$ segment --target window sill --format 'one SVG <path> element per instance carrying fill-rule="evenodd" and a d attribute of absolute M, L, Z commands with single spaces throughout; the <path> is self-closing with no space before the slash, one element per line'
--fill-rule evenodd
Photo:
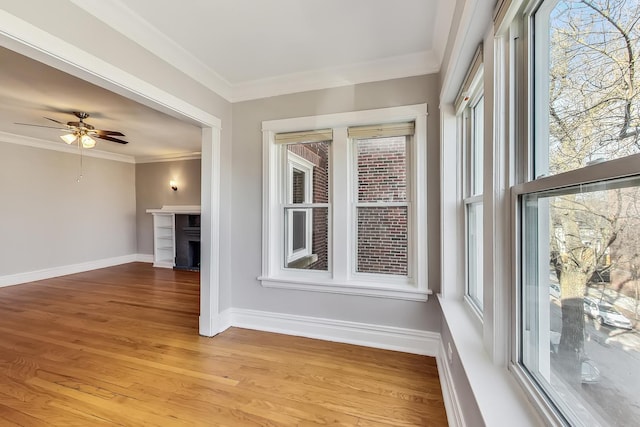
<path fill-rule="evenodd" d="M 472 298 L 465 294 L 464 298 L 464 302 L 466 306 L 468 314 L 472 317 L 476 324 L 480 326 L 477 332 L 482 333 L 482 328 L 480 327 L 484 324 L 483 313 L 479 308 L 472 299 Z"/>
<path fill-rule="evenodd" d="M 466 377 L 484 421 L 486 425 L 505 425 L 534 426 L 541 425 L 538 415 L 529 403 L 523 391 L 517 384 L 516 380 L 505 366 L 494 364 L 484 348 L 482 334 L 478 327 L 478 323 L 463 300 L 459 299 L 445 298 L 438 294 L 439 302 Z"/>
<path fill-rule="evenodd" d="M 263 287 L 285 289 L 319 292 L 338 294 L 355 295 L 415 301 L 426 301 L 432 292 L 427 289 L 419 289 L 410 285 L 390 284 L 374 282 L 324 280 L 301 278 L 279 277 L 266 277 L 260 276 L 258 279 Z"/>
<path fill-rule="evenodd" d="M 290 268 L 298 268 L 303 269 L 314 263 L 318 260 L 318 255 L 316 254 L 312 254 L 310 255 L 304 256 L 297 259 L 289 262 L 287 267 Z"/>

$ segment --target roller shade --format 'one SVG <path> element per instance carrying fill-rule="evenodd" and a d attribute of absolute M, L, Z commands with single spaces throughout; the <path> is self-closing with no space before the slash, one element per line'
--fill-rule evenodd
<path fill-rule="evenodd" d="M 511 4 L 511 0 L 498 0 L 498 1 L 494 10 L 493 19 L 495 32 L 498 33 L 505 18 Z"/>
<path fill-rule="evenodd" d="M 404 136 L 413 135 L 415 131 L 415 122 L 406 122 L 404 123 L 398 123 L 375 125 L 352 127 L 348 128 L 348 137 L 356 139 L 366 139 L 384 137 Z"/>
<path fill-rule="evenodd" d="M 471 95 L 472 86 L 476 83 L 483 69 L 483 47 L 481 43 L 478 47 L 458 93 L 455 100 L 455 110 L 458 115 L 465 107 Z"/>
<path fill-rule="evenodd" d="M 314 130 L 294 132 L 284 133 L 279 133 L 275 135 L 275 143 L 280 144 L 290 144 L 308 142 L 314 142 L 331 141 L 333 138 L 333 129 L 324 129 L 322 130 Z"/>

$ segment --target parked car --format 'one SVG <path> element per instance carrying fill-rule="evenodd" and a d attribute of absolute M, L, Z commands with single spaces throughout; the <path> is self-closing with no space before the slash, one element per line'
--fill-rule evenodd
<path fill-rule="evenodd" d="M 584 312 L 591 317 L 597 320 L 601 325 L 604 324 L 625 329 L 632 329 L 632 322 L 622 314 L 612 305 L 603 301 L 598 301 L 592 298 L 588 297 L 584 299 Z"/>
<path fill-rule="evenodd" d="M 549 288 L 549 292 L 551 296 L 557 299 L 560 299 L 561 295 L 561 293 L 559 285 L 555 283 L 550 283 Z"/>

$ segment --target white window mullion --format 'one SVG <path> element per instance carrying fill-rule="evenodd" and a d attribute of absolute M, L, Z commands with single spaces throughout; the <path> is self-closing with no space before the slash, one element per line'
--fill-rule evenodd
<path fill-rule="evenodd" d="M 352 222 L 352 215 L 350 186 L 345 184 L 351 182 L 351 173 L 347 127 L 340 127 L 333 130 L 332 157 L 332 167 L 329 172 L 331 177 L 332 213 L 331 218 L 340 218 L 340 220 L 332 222 L 332 252 L 331 262 L 334 279 L 347 281 L 350 277 L 349 268 L 352 259 L 350 241 L 354 231 L 351 226 Z"/>
<path fill-rule="evenodd" d="M 268 199 L 274 202 L 263 205 L 263 245 L 266 249 L 263 253 L 263 268 L 262 275 L 267 276 L 273 275 L 280 269 L 278 257 L 269 256 L 270 253 L 283 253 L 284 249 L 284 243 L 281 237 L 283 225 L 282 221 L 279 221 L 280 215 L 280 207 L 279 200 L 282 183 L 281 164 L 282 156 L 279 148 L 271 143 L 275 137 L 275 132 L 264 131 L 263 136 L 263 169 L 264 173 L 263 190 L 264 194 L 268 195 Z"/>

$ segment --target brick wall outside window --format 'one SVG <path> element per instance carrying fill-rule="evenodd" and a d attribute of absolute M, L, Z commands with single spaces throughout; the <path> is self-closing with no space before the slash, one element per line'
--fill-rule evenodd
<path fill-rule="evenodd" d="M 404 206 L 357 207 L 357 271 L 365 273 L 408 275 L 408 208 Z M 405 136 L 354 141 L 357 145 L 357 194 L 358 202 L 407 202 L 407 149 Z M 329 142 L 288 145 L 288 149 L 292 152 L 314 164 L 313 173 L 313 203 L 329 203 L 328 183 Z M 312 252 L 318 256 L 318 260 L 305 268 L 310 269 L 328 270 L 328 208 L 313 208 L 313 231 Z M 294 200 L 303 200 L 302 180 L 294 178 Z"/>
<path fill-rule="evenodd" d="M 408 208 L 405 206 L 383 207 L 357 207 L 357 271 L 365 273 L 408 275 Z M 357 196 L 359 202 L 407 202 L 407 150 L 405 137 L 390 137 L 356 141 L 357 148 L 358 191 Z"/>
<path fill-rule="evenodd" d="M 394 137 L 390 138 L 382 138 L 357 141 L 358 155 L 358 202 L 374 202 L 381 201 L 398 202 L 407 200 L 406 141 L 405 137 Z"/>
<path fill-rule="evenodd" d="M 407 207 L 370 207 L 362 208 L 358 209 L 358 245 L 357 272 L 402 275 L 408 275 L 408 259 L 407 246 L 408 242 Z"/>

